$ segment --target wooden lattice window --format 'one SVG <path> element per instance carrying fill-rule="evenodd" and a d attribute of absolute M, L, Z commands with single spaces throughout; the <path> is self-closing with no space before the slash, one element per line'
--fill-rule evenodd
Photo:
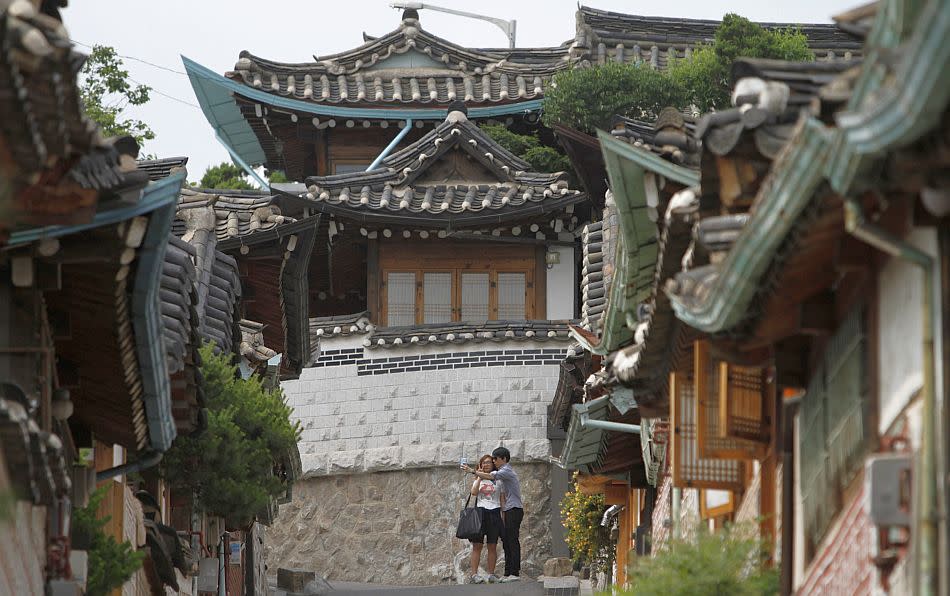
<path fill-rule="evenodd" d="M 733 459 L 761 459 L 766 456 L 771 430 L 774 388 L 767 368 L 740 367 L 717 359 L 711 355 L 709 342 L 704 339 L 694 342 L 694 368 L 697 405 L 697 424 L 699 452 L 703 457 Z"/>
<path fill-rule="evenodd" d="M 801 404 L 799 418 L 799 464 L 803 522 L 806 541 L 806 557 L 810 557 L 822 539 L 842 504 L 844 491 L 854 478 L 862 463 L 866 445 L 867 354 L 864 332 L 864 310 L 858 309 L 847 317 L 828 344 L 821 363 L 811 379 Z"/>
<path fill-rule="evenodd" d="M 380 250 L 381 287 L 380 300 L 382 308 L 381 319 L 385 326 L 446 323 L 455 321 L 518 320 L 534 319 L 537 299 L 535 288 L 536 260 L 533 249 L 478 247 L 477 251 L 455 250 L 460 256 L 447 256 L 427 242 L 417 245 L 404 245 L 390 249 L 384 245 Z M 410 292 L 407 284 L 413 284 Z"/>
<path fill-rule="evenodd" d="M 673 485 L 679 487 L 701 488 L 742 491 L 745 472 L 743 461 L 736 459 L 711 458 L 702 455 L 699 448 L 698 415 L 700 409 L 692 376 L 685 372 L 673 372 L 670 379 L 670 389 L 671 419 L 673 434 L 671 442 L 671 468 Z"/>

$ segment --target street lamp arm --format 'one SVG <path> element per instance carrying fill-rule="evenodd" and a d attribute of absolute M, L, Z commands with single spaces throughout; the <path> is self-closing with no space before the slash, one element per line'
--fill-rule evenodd
<path fill-rule="evenodd" d="M 507 20 L 489 16 L 466 12 L 419 2 L 393 2 L 389 5 L 393 8 L 419 10 L 426 9 L 458 16 L 486 21 L 496 25 L 504 31 L 509 41 L 509 46 L 512 50 L 515 46 L 516 26 L 516 20 Z"/>

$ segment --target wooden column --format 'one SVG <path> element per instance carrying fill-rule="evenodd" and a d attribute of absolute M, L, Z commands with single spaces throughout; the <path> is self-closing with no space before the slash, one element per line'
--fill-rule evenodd
<path fill-rule="evenodd" d="M 367 244 L 367 308 L 371 322 L 377 325 L 385 324 L 378 318 L 381 312 L 379 303 L 380 291 L 379 248 L 379 242 L 375 239 L 368 239 Z"/>

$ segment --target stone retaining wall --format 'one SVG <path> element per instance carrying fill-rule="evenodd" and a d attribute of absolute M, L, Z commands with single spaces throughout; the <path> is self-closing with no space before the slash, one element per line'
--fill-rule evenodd
<path fill-rule="evenodd" d="M 266 556 L 270 568 L 298 568 L 311 569 L 331 580 L 413 585 L 428 585 L 457 582 L 468 575 L 469 544 L 455 538 L 454 533 L 465 490 L 471 486 L 472 476 L 463 475 L 454 467 L 427 468 L 309 478 L 295 483 L 292 502 L 281 506 L 279 516 L 267 531 Z M 513 463 L 521 479 L 526 511 L 521 533 L 523 575 L 534 577 L 540 575 L 544 561 L 551 555 L 550 520 L 550 464 L 518 462 Z"/>

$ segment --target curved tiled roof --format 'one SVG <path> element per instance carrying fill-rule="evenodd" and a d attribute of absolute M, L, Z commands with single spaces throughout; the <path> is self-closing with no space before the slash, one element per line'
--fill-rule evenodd
<path fill-rule="evenodd" d="M 189 157 L 181 156 L 183 157 L 176 157 L 156 159 L 139 160 L 135 161 L 139 169 L 147 172 L 150 181 L 155 181 L 167 177 L 178 168 L 184 168 L 187 164 Z"/>
<path fill-rule="evenodd" d="M 173 232 L 179 236 L 184 235 L 186 227 L 185 220 L 189 215 L 189 211 L 193 209 L 212 207 L 215 219 L 214 228 L 217 239 L 222 241 L 230 238 L 241 237 L 273 229 L 282 224 L 296 222 L 294 218 L 282 215 L 280 208 L 273 204 L 274 196 L 260 192 L 248 191 L 211 190 L 183 188 L 179 197 L 178 212 L 173 227 Z"/>
<path fill-rule="evenodd" d="M 573 53 L 594 63 L 619 62 L 645 62 L 656 68 L 665 69 L 671 58 L 684 58 L 698 45 L 711 43 L 721 21 L 632 15 L 581 6 L 577 13 L 577 30 Z M 818 59 L 850 58 L 860 55 L 863 41 L 860 37 L 835 24 L 763 23 L 757 24 L 769 29 L 797 28 L 807 37 L 809 45 Z"/>
<path fill-rule="evenodd" d="M 452 112 L 446 120 L 419 140 L 384 160 L 381 167 L 371 171 L 308 178 L 306 198 L 311 201 L 356 212 L 375 212 L 379 214 L 423 217 L 430 220 L 434 216 L 450 217 L 488 211 L 515 216 L 526 208 L 531 208 L 534 213 L 547 210 L 543 205 L 561 206 L 582 201 L 585 196 L 578 190 L 569 189 L 566 173 L 541 173 L 525 171 L 529 165 L 496 143 L 460 112 Z M 460 175 L 458 183 L 449 178 L 435 181 L 425 181 L 425 173 L 452 150 L 462 151 L 494 179 L 483 183 L 466 182 L 466 177 Z"/>
<path fill-rule="evenodd" d="M 582 243 L 581 318 L 581 324 L 590 331 L 596 331 L 599 321 L 606 306 L 606 299 L 604 245 L 604 221 L 588 224 L 583 228 L 581 236 Z"/>
<path fill-rule="evenodd" d="M 364 334 L 373 332 L 375 328 L 369 320 L 369 310 L 357 313 L 344 315 L 337 315 L 321 317 L 313 317 L 309 319 L 309 325 L 312 345 L 319 337 L 343 336 L 353 334 Z"/>
<path fill-rule="evenodd" d="M 657 154 L 674 163 L 690 167 L 698 167 L 699 145 L 695 135 L 696 125 L 692 118 L 681 114 L 674 108 L 663 108 L 657 120 L 653 123 L 628 118 L 618 115 L 613 117 L 611 133 L 614 137 Z"/>
<path fill-rule="evenodd" d="M 364 339 L 363 344 L 369 348 L 391 348 L 432 345 L 490 342 L 529 341 L 570 341 L 568 325 L 577 322 L 566 320 L 541 320 L 537 321 L 500 321 L 466 322 L 415 325 L 403 327 L 376 328 L 370 336 Z"/>
<path fill-rule="evenodd" d="M 266 60 L 244 50 L 235 66 L 226 76 L 263 91 L 307 101 L 326 103 L 392 103 L 443 104 L 458 100 L 474 103 L 498 103 L 540 98 L 553 73 L 571 66 L 567 47 L 507 50 L 481 50 L 464 48 L 424 31 L 416 18 L 404 18 L 398 29 L 351 50 L 335 54 L 314 57 L 314 63 L 284 63 Z"/>

